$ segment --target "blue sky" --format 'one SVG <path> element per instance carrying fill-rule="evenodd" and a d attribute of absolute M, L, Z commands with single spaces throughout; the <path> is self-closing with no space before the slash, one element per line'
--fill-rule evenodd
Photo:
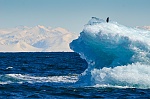
<path fill-rule="evenodd" d="M 116 21 L 121 24 L 134 27 L 135 26 L 139 26 L 150 25 L 150 14 L 149 12 L 150 8 L 149 3 L 150 5 L 150 0 L 0 0 L 0 28 L 14 27 L 20 25 L 31 26 L 41 25 L 55 27 L 62 27 L 67 29 L 72 32 L 81 32 L 85 24 L 89 21 L 91 17 L 95 16 L 100 18 L 105 19 L 109 16 L 111 20 Z"/>

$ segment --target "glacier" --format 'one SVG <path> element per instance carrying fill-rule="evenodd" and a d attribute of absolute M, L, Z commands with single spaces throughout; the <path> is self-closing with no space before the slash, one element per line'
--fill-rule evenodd
<path fill-rule="evenodd" d="M 150 39 L 149 41 L 150 35 L 150 31 L 145 29 L 135 27 L 135 28 L 122 25 L 114 21 L 110 21 L 108 24 L 105 20 L 99 18 L 93 17 L 92 18 L 92 19 L 85 25 L 83 30 L 78 38 L 74 40 L 70 43 L 70 47 L 73 51 L 78 53 L 80 54 L 82 58 L 86 60 L 88 64 L 88 68 L 81 74 L 79 82 L 81 82 L 88 85 L 97 86 L 107 86 L 112 87 L 117 86 L 133 88 L 150 88 Z"/>
<path fill-rule="evenodd" d="M 69 48 L 69 44 L 73 39 L 77 38 L 78 34 L 74 33 L 71 32 L 63 28 L 59 27 L 55 28 L 42 26 L 40 25 L 38 25 L 34 27 L 20 26 L 18 26 L 14 28 L 10 28 L 0 29 L 0 52 L 61 52 L 66 51 L 64 52 L 69 52 L 73 51 Z"/>

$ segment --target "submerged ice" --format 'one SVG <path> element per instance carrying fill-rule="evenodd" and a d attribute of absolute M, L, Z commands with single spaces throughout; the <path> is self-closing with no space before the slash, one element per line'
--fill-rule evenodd
<path fill-rule="evenodd" d="M 122 86 L 126 86 L 140 88 L 150 88 L 150 39 L 149 41 L 150 35 L 150 31 L 136 28 L 133 28 L 118 24 L 117 22 L 111 21 L 108 23 L 101 19 L 94 17 L 92 17 L 92 18 L 85 26 L 78 39 L 73 40 L 70 44 L 70 48 L 74 51 L 80 54 L 82 58 L 83 58 L 87 61 L 89 66 L 88 67 L 83 74 L 82 78 L 81 76 L 81 80 L 82 82 L 83 77 L 87 84 L 94 85 L 98 85 L 96 84 L 103 85 Z"/>

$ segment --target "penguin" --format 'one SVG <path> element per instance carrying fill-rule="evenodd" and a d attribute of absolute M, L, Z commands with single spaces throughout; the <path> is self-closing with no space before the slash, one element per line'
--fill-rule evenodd
<path fill-rule="evenodd" d="M 107 17 L 106 21 L 108 24 L 109 20 L 109 17 Z"/>

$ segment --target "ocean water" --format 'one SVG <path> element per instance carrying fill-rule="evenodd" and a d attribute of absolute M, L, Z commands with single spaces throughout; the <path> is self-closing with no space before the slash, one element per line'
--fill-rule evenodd
<path fill-rule="evenodd" d="M 118 86 L 100 85 L 94 84 L 96 85 L 86 83 L 86 82 L 89 76 L 84 76 L 85 71 L 87 70 L 88 66 L 87 62 L 85 60 L 81 59 L 79 54 L 72 52 L 31 52 L 29 53 L 0 53 L 0 98 L 3 99 L 31 99 L 35 98 L 46 99 L 56 98 L 54 99 L 79 98 L 149 98 L 150 96 L 150 89 L 148 88 L 145 89 L 139 88 L 134 87 L 134 88 L 126 86 Z M 92 79 L 91 82 L 93 81 Z"/>

